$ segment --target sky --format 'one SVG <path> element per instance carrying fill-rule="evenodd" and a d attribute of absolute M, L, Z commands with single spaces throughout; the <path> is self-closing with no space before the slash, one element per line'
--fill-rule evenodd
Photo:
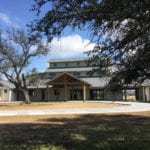
<path fill-rule="evenodd" d="M 94 43 L 88 44 L 91 42 L 88 38 L 88 32 L 84 31 L 72 31 L 71 29 L 67 28 L 59 39 L 55 38 L 53 40 L 50 44 L 50 51 L 48 55 L 33 60 L 29 69 L 33 67 L 36 67 L 39 72 L 41 72 L 45 71 L 48 67 L 48 60 L 53 59 L 76 58 L 80 58 L 88 56 L 82 53 L 85 52 L 93 48 L 94 44 Z M 35 13 L 31 11 L 30 10 L 33 3 L 33 0 L 0 0 L 0 27 L 3 31 L 4 30 L 9 27 L 13 27 L 22 28 L 26 30 L 27 30 L 26 24 L 27 25 L 28 24 L 36 18 Z"/>

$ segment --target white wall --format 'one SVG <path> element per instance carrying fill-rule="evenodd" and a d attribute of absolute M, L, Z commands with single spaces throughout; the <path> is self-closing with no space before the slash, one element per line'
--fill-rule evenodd
<path fill-rule="evenodd" d="M 13 91 L 13 89 L 8 89 L 10 88 L 6 87 L 1 86 L 0 89 L 0 102 L 8 102 L 15 101 L 15 95 Z"/>
<path fill-rule="evenodd" d="M 150 99 L 150 87 L 145 87 L 145 101 L 148 101 L 149 103 Z"/>

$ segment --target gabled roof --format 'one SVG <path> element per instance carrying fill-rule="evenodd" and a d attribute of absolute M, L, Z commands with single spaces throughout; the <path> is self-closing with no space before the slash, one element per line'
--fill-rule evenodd
<path fill-rule="evenodd" d="M 89 86 L 90 84 L 87 82 L 78 78 L 77 78 L 74 76 L 68 73 L 65 72 L 61 74 L 52 79 L 47 81 L 46 83 L 50 85 L 51 83 L 52 85 L 59 82 L 64 82 L 64 81 L 66 77 L 67 82 L 70 83 L 72 82 L 80 84 L 84 84 Z"/>

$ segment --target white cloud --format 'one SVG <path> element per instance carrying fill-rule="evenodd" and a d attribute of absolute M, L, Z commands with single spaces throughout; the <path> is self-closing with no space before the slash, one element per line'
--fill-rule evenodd
<path fill-rule="evenodd" d="M 0 20 L 6 23 L 7 24 L 11 24 L 12 23 L 8 15 L 5 14 L 0 12 Z"/>
<path fill-rule="evenodd" d="M 50 55 L 52 55 L 49 57 L 60 58 L 76 57 L 80 57 L 78 56 L 83 55 L 83 53 L 89 50 L 94 49 L 92 48 L 96 45 L 95 44 L 90 42 L 91 41 L 87 39 L 83 39 L 80 35 L 71 35 L 63 37 L 62 37 L 58 39 L 59 38 L 54 38 L 51 43 L 50 45 L 51 47 L 51 51 Z"/>
<path fill-rule="evenodd" d="M 11 19 L 7 14 L 0 12 L 0 20 L 6 24 L 9 25 L 16 27 L 19 27 L 19 25 L 18 25 L 11 20 Z"/>

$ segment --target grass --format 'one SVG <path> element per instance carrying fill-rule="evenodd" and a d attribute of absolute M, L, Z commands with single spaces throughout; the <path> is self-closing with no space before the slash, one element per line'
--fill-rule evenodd
<path fill-rule="evenodd" d="M 0 149 L 3 150 L 15 150 L 76 150 L 134 150 L 132 149 L 141 150 L 149 150 L 150 146 L 150 112 L 141 112 L 137 113 L 111 114 L 106 115 L 102 114 L 82 115 L 56 115 L 34 116 L 24 116 L 4 117 L 0 117 Z"/>

